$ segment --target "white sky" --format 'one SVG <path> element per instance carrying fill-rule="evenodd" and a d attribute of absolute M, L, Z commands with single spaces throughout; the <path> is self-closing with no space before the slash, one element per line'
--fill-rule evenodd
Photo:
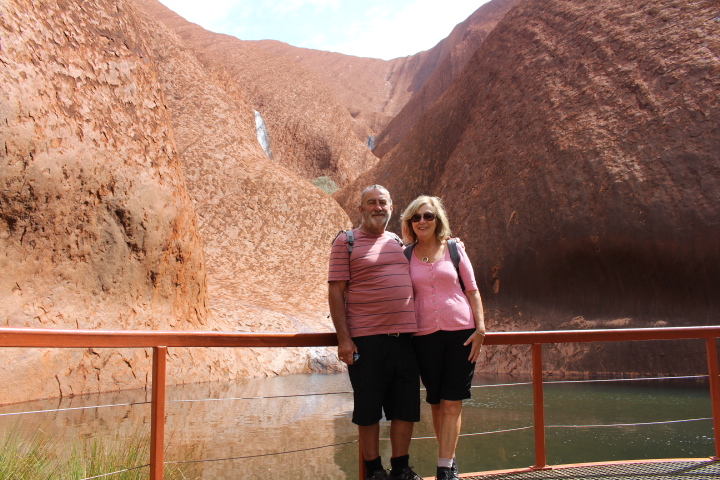
<path fill-rule="evenodd" d="M 488 0 L 159 0 L 165 5 L 186 19 L 214 32 L 229 34 L 244 40 L 274 39 L 299 47 L 337 52 L 350 55 L 388 59 L 411 55 L 431 48 L 450 33 L 455 26 L 463 21 Z"/>

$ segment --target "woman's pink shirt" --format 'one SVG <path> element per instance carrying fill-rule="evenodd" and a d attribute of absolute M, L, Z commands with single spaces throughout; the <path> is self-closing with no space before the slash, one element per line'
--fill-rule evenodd
<path fill-rule="evenodd" d="M 445 255 L 433 263 L 425 263 L 416 258 L 414 251 L 410 263 L 410 274 L 412 282 L 415 300 L 415 313 L 418 331 L 415 335 L 426 335 L 439 330 L 455 331 L 475 328 L 474 316 L 470 305 L 460 286 L 457 274 L 450 257 L 449 251 L 446 247 Z M 458 244 L 460 255 L 460 270 L 466 291 L 477 290 L 472 266 L 463 248 Z"/>

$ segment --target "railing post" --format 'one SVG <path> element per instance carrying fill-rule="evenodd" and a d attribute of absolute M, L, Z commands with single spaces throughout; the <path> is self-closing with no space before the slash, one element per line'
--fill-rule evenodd
<path fill-rule="evenodd" d="M 360 439 L 359 437 L 358 439 L 359 453 L 359 480 L 365 480 L 365 479 L 367 475 L 367 470 L 365 464 L 363 451 L 362 446 Z"/>
<path fill-rule="evenodd" d="M 707 337 L 706 344 L 708 361 L 711 397 L 714 431 L 715 453 L 713 460 L 720 460 L 720 373 L 718 365 L 718 355 L 716 337 Z"/>
<path fill-rule="evenodd" d="M 544 418 L 543 372 L 542 367 L 542 344 L 532 344 L 532 363 L 534 414 L 535 448 L 535 455 L 536 459 L 534 469 L 542 469 L 546 467 L 545 423 Z"/>
<path fill-rule="evenodd" d="M 151 406 L 151 434 L 150 457 L 150 480 L 164 480 L 164 444 L 166 397 L 166 366 L 167 346 L 153 347 L 152 385 Z"/>

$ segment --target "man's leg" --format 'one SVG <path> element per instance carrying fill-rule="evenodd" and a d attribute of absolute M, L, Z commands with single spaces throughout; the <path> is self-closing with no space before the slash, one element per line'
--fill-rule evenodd
<path fill-rule="evenodd" d="M 379 422 L 369 426 L 358 426 L 359 435 L 359 439 L 361 443 L 363 454 L 365 460 L 373 460 L 379 456 Z"/>
<path fill-rule="evenodd" d="M 414 426 L 414 422 L 410 422 L 401 420 L 391 420 L 390 436 L 392 451 L 392 458 L 403 456 L 409 454 L 409 448 L 412 436 Z"/>
<path fill-rule="evenodd" d="M 412 437 L 414 422 L 398 420 L 393 420 L 391 423 L 391 442 L 392 450 L 390 480 L 422 480 L 420 476 L 415 473 L 409 463 L 409 448 Z"/>

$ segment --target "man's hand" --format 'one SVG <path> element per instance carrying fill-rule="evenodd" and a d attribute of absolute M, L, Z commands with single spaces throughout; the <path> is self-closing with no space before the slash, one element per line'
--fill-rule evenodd
<path fill-rule="evenodd" d="M 346 321 L 345 304 L 345 291 L 347 287 L 347 281 L 331 281 L 328 285 L 328 297 L 331 316 L 337 333 L 338 341 L 338 355 L 339 359 L 349 365 L 353 365 L 353 354 L 357 352 L 357 348 L 350 336 Z"/>

